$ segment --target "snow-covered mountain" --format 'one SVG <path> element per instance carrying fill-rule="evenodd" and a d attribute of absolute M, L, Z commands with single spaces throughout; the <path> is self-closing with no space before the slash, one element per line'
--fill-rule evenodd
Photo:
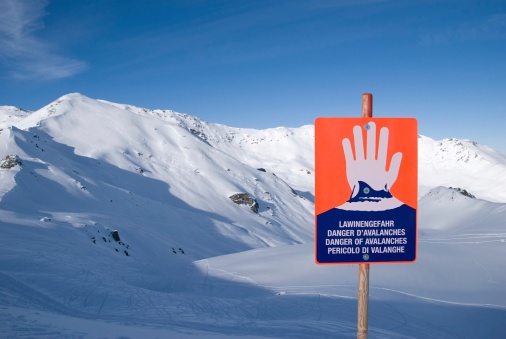
<path fill-rule="evenodd" d="M 203 123 L 194 118 L 169 111 L 154 111 L 93 100 L 78 94 L 72 94 L 63 97 L 2 132 L 3 143 L 1 153 L 5 155 L 12 154 L 20 158 L 23 165 L 11 171 L 3 172 L 3 190 L 10 193 L 2 198 L 3 208 L 31 215 L 36 220 L 44 217 L 78 227 L 99 223 L 111 228 L 136 228 L 147 222 L 158 237 L 167 237 L 172 245 L 164 250 L 171 252 L 171 247 L 186 248 L 187 254 L 194 259 L 259 247 L 308 242 L 313 234 L 307 226 L 312 222 L 312 202 L 297 193 L 262 161 L 258 162 L 258 168 L 242 161 L 247 155 L 233 156 L 213 146 L 202 133 L 193 128 Z M 258 203 L 258 210 L 255 214 L 247 207 L 236 206 L 229 197 L 244 192 Z M 26 192 L 15 188 L 16 183 L 28 183 Z M 97 216 L 90 219 L 90 210 Z"/>
<path fill-rule="evenodd" d="M 85 337 L 214 337 L 219 335 L 304 338 L 353 337 L 356 319 L 356 265 L 318 267 L 313 260 L 314 126 L 260 130 L 235 128 L 206 122 L 189 115 L 166 110 L 153 110 L 92 99 L 76 93 L 64 96 L 33 113 L 9 106 L 0 106 L 0 328 L 0 336 Z M 447 139 L 438 141 L 419 135 L 419 260 L 412 265 L 376 265 L 371 268 L 370 336 L 400 338 L 411 337 L 499 337 L 506 332 L 506 275 L 504 268 L 506 229 L 506 156 L 468 140 Z M 478 318 L 478 325 L 465 323 L 468 316 Z"/>
<path fill-rule="evenodd" d="M 15 123 L 25 118 L 31 114 L 31 112 L 22 109 L 14 106 L 0 106 L 0 129 L 7 128 L 11 126 Z"/>
<path fill-rule="evenodd" d="M 450 138 L 439 141 L 435 141 L 427 137 L 419 136 L 419 174 L 422 196 L 429 188 L 438 186 L 453 187 L 459 187 L 469 191 L 478 198 L 496 202 L 506 202 L 506 192 L 503 184 L 506 180 L 506 155 L 499 153 L 487 146 L 481 145 L 473 141 Z"/>

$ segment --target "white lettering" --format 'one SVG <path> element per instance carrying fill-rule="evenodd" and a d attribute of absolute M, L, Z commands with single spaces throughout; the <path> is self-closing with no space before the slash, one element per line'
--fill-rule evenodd
<path fill-rule="evenodd" d="M 339 221 L 338 227 L 342 228 L 349 227 L 361 227 L 359 228 L 368 227 L 394 227 L 394 220 L 370 220 L 366 221 L 363 220 L 359 221 Z"/>
<path fill-rule="evenodd" d="M 386 246 L 384 247 L 371 247 L 371 252 L 374 253 L 382 254 L 385 253 L 405 253 L 405 249 L 404 246 L 394 246 L 392 247 Z"/>
<path fill-rule="evenodd" d="M 350 247 L 328 247 L 328 254 L 358 254 L 360 250 L 359 247 L 354 247 L 356 248 Z"/>
<path fill-rule="evenodd" d="M 405 229 L 369 229 L 371 230 L 365 229 L 367 230 L 363 230 L 363 236 L 377 236 L 375 237 L 382 236 L 404 236 L 405 234 Z"/>
<path fill-rule="evenodd" d="M 352 245 L 352 239 L 348 238 L 340 239 L 327 239 L 329 238 L 325 239 L 325 245 L 329 246 L 330 245 Z"/>
<path fill-rule="evenodd" d="M 365 244 L 368 245 L 406 245 L 407 243 L 407 238 L 403 237 L 405 238 L 366 238 L 365 240 Z"/>
<path fill-rule="evenodd" d="M 329 237 L 336 236 L 349 237 L 353 237 L 355 231 L 353 230 L 328 230 L 327 235 Z"/>

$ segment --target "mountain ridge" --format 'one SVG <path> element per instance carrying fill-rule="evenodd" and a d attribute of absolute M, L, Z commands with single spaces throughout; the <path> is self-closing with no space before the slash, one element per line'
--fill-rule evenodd
<path fill-rule="evenodd" d="M 129 114 L 131 123 L 136 115 L 148 119 L 157 119 L 185 129 L 194 136 L 252 168 L 267 168 L 287 182 L 299 193 L 309 199 L 313 199 L 314 175 L 314 153 L 313 148 L 314 132 L 312 124 L 296 128 L 281 127 L 263 130 L 236 128 L 223 125 L 205 122 L 194 116 L 175 112 L 171 110 L 149 109 L 101 100 L 95 100 L 78 93 L 70 93 L 60 98 L 20 120 L 16 120 L 11 123 L 22 129 L 33 127 L 56 114 L 61 115 L 80 105 L 88 105 L 89 114 L 93 114 L 96 105 L 102 106 L 102 111 L 107 111 L 107 107 L 113 108 L 116 113 L 108 119 L 126 119 Z M 506 177 L 506 156 L 488 147 L 470 140 L 449 138 L 437 141 L 425 136 L 419 136 L 419 165 L 420 197 L 432 187 L 442 186 L 451 187 L 461 187 L 485 199 L 500 202 L 506 202 L 506 193 L 489 178 Z M 86 119 L 74 118 L 73 124 L 83 124 L 79 127 L 87 131 Z M 129 142 L 125 136 L 119 136 L 117 148 Z M 108 143 L 102 138 L 98 138 L 97 144 Z M 135 137 L 142 139 L 138 129 Z M 61 105 L 68 105 L 63 109 L 55 109 Z M 89 155 L 94 156 L 92 151 L 88 149 Z M 455 170 L 462 174 L 456 176 Z M 154 129 L 146 132 L 154 133 Z M 69 130 L 75 127 L 70 125 Z"/>

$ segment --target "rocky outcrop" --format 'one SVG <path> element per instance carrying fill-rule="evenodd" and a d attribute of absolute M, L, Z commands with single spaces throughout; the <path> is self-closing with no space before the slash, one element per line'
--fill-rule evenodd
<path fill-rule="evenodd" d="M 475 195 L 472 194 L 465 189 L 464 189 L 457 187 L 456 188 L 450 187 L 450 189 L 452 189 L 467 197 L 472 198 L 476 198 Z"/>
<path fill-rule="evenodd" d="M 9 169 L 14 167 L 17 165 L 21 165 L 22 163 L 18 156 L 16 155 L 7 155 L 5 158 L 0 161 L 0 168 L 5 169 Z"/>
<path fill-rule="evenodd" d="M 111 235 L 116 242 L 120 242 L 119 232 L 116 230 L 115 230 L 111 232 Z"/>
<path fill-rule="evenodd" d="M 256 213 L 258 213 L 259 205 L 257 201 L 247 193 L 238 193 L 229 197 L 233 202 L 239 205 L 243 204 L 249 206 L 252 211 Z"/>

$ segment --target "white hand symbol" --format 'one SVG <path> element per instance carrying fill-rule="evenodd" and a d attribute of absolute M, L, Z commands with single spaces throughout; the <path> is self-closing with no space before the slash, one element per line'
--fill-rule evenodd
<path fill-rule="evenodd" d="M 347 137 L 342 142 L 346 163 L 346 170 L 348 182 L 352 191 L 352 198 L 358 194 L 359 186 L 359 181 L 366 183 L 374 190 L 379 191 L 384 190 L 388 192 L 397 178 L 402 158 L 402 152 L 395 153 L 392 157 L 388 171 L 387 168 L 387 154 L 389 131 L 386 127 L 381 128 L 380 132 L 378 152 L 376 159 L 376 126 L 374 122 L 369 122 L 364 128 L 369 128 L 367 132 L 367 152 L 364 153 L 362 130 L 362 126 L 355 126 L 353 130 L 355 150 L 355 158 L 353 154 L 350 141 Z"/>

